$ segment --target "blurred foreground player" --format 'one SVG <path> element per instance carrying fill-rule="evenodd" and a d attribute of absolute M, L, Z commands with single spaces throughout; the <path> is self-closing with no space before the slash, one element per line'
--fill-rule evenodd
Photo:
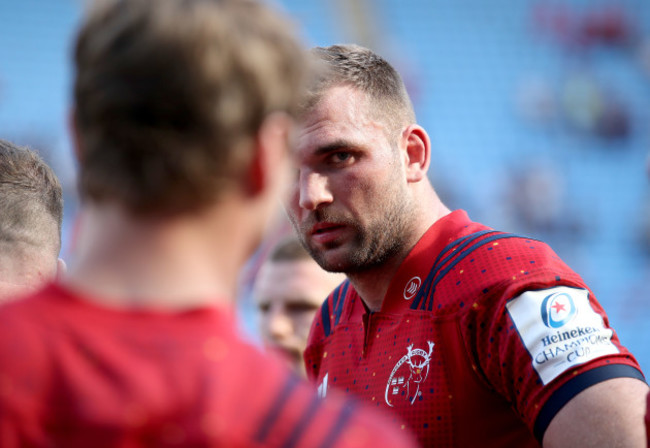
<path fill-rule="evenodd" d="M 576 447 L 645 446 L 643 415 L 647 386 L 633 356 L 621 345 L 604 312 L 585 283 L 542 242 L 494 230 L 470 220 L 464 210 L 450 211 L 440 200 L 426 176 L 432 155 L 427 132 L 416 123 L 411 103 L 398 73 L 378 55 L 356 45 L 314 49 L 313 55 L 329 67 L 305 103 L 296 143 L 298 172 L 288 208 L 293 223 L 315 259 L 327 270 L 345 272 L 350 279 L 329 296 L 313 324 L 305 356 L 307 373 L 326 395 L 333 389 L 342 389 L 403 418 L 425 446 L 453 447 Z"/>
<path fill-rule="evenodd" d="M 241 342 L 236 333 L 230 303 L 239 268 L 259 241 L 267 218 L 274 209 L 288 164 L 287 139 L 304 68 L 301 52 L 286 23 L 262 5 L 248 0 L 128 0 L 104 2 L 92 9 L 79 34 L 75 52 L 76 65 L 74 126 L 84 210 L 77 245 L 78 253 L 68 279 L 33 296 L 0 307 L 0 447 L 27 446 L 91 447 L 184 446 L 355 446 L 408 444 L 400 430 L 395 433 L 346 401 L 320 401 L 310 386 L 299 381 L 282 363 Z"/>
<path fill-rule="evenodd" d="M 61 185 L 53 171 L 36 152 L 24 147 L 20 147 L 6 140 L 0 140 L 0 302 L 19 298 L 42 287 L 64 271 L 66 265 L 58 257 L 61 247 L 61 230 L 63 215 L 63 199 Z"/>
<path fill-rule="evenodd" d="M 298 372 L 304 377 L 303 353 L 306 347 L 310 327 L 316 313 L 323 301 L 334 288 L 345 280 L 345 275 L 325 271 L 314 261 L 296 237 L 292 235 L 282 239 L 271 248 L 270 253 L 257 274 L 254 287 L 254 296 L 257 307 L 258 324 L 263 343 L 267 348 L 280 354 Z"/>

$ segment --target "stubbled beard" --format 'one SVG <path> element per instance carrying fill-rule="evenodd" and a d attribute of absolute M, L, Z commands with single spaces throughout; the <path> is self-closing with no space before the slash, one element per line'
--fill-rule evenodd
<path fill-rule="evenodd" d="M 380 216 L 365 228 L 361 227 L 359 223 L 348 218 L 343 218 L 331 215 L 326 209 L 314 211 L 312 216 L 300 228 L 293 222 L 300 236 L 302 244 L 316 262 L 325 270 L 331 272 L 341 272 L 352 275 L 371 270 L 381 265 L 394 256 L 401 253 L 405 250 L 411 230 L 410 224 L 412 220 L 410 211 L 404 203 L 392 203 L 386 215 Z M 327 252 L 338 247 L 338 243 L 325 244 L 323 249 L 317 249 L 309 244 L 306 237 L 314 224 L 322 221 L 331 222 L 345 226 L 353 230 L 354 236 L 353 240 L 346 242 L 346 252 L 335 260 L 330 260 Z"/>

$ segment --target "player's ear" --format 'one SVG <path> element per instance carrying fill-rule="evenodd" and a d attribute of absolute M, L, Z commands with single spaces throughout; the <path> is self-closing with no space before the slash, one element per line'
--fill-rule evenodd
<path fill-rule="evenodd" d="M 247 181 L 249 194 L 254 195 L 262 194 L 271 189 L 275 189 L 278 184 L 284 184 L 287 173 L 286 170 L 287 166 L 289 137 L 293 122 L 287 114 L 276 111 L 265 118 L 258 132 L 253 155 L 249 167 Z"/>
<path fill-rule="evenodd" d="M 57 264 L 56 279 L 59 280 L 63 279 L 64 276 L 67 271 L 67 266 L 64 260 L 60 258 L 57 259 Z"/>
<path fill-rule="evenodd" d="M 404 153 L 406 164 L 406 174 L 408 182 L 419 182 L 426 177 L 430 162 L 430 140 L 426 131 L 420 126 L 416 124 L 411 124 L 402 132 L 402 142 L 405 149 Z"/>

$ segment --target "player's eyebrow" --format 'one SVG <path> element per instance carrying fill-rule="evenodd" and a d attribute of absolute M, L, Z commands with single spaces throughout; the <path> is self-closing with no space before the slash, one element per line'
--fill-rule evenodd
<path fill-rule="evenodd" d="M 319 147 L 313 153 L 318 156 L 323 155 L 343 149 L 356 149 L 358 145 L 353 142 L 349 140 L 341 139 L 337 139 L 327 144 Z"/>
<path fill-rule="evenodd" d="M 318 303 L 315 303 L 307 298 L 296 298 L 294 299 L 289 299 L 285 301 L 285 306 L 295 306 L 314 307 L 318 307 L 322 304 Z"/>

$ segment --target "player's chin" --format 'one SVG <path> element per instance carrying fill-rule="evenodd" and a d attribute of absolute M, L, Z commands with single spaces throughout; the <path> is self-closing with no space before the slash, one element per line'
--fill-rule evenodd
<path fill-rule="evenodd" d="M 320 264 L 323 269 L 329 272 L 338 273 L 347 273 L 356 272 L 358 267 L 355 263 L 350 262 L 349 258 L 345 257 L 331 257 L 324 263 Z"/>
<path fill-rule="evenodd" d="M 312 256 L 317 263 L 325 270 L 331 272 L 347 272 L 347 270 L 350 266 L 350 250 L 346 247 L 341 245 L 334 248 L 328 248 L 316 251 L 312 251 Z"/>

